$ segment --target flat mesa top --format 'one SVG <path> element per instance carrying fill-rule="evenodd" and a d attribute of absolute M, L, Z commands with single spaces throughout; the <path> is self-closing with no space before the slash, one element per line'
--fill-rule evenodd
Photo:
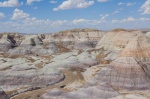
<path fill-rule="evenodd" d="M 61 31 L 58 33 L 63 33 L 76 32 L 100 32 L 100 30 L 96 29 L 87 28 L 83 29 L 77 28 L 75 29 L 67 30 Z"/>
<path fill-rule="evenodd" d="M 111 32 L 118 32 L 116 33 L 121 32 L 132 32 L 137 30 L 128 30 L 120 28 L 116 28 L 118 29 L 111 30 Z"/>

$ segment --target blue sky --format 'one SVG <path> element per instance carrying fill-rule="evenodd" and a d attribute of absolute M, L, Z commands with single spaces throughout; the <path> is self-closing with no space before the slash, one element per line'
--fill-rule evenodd
<path fill-rule="evenodd" d="M 150 0 L 0 0 L 0 32 L 10 32 L 31 33 L 49 33 L 56 32 L 62 30 L 76 28 L 96 28 L 100 30 L 110 30 L 116 28 L 134 29 L 141 28 L 150 28 Z"/>

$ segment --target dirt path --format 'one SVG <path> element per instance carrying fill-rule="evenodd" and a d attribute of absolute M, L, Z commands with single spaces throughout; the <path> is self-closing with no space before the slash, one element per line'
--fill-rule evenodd
<path fill-rule="evenodd" d="M 39 99 L 40 96 L 45 93 L 54 88 L 58 88 L 60 90 L 67 92 L 72 91 L 65 88 L 60 88 L 66 86 L 67 84 L 72 83 L 78 80 L 84 80 L 84 78 L 83 78 L 81 73 L 77 72 L 78 73 L 75 73 L 66 69 L 62 69 L 64 70 L 61 70 L 64 75 L 65 75 L 65 79 L 61 82 L 50 86 L 45 87 L 47 88 L 43 88 L 36 90 L 30 91 L 19 94 L 12 97 L 10 98 L 13 99 Z"/>

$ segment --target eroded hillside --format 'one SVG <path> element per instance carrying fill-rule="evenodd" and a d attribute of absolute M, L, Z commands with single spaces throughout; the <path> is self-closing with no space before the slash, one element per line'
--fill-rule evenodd
<path fill-rule="evenodd" d="M 61 31 L 58 33 L 50 34 L 24 35 L 17 33 L 4 33 L 0 35 L 0 89 L 0 96 L 3 99 L 70 99 L 136 99 L 150 99 L 150 72 L 150 39 L 149 32 L 143 33 L 142 31 L 134 30 L 117 29 L 107 32 L 101 31 L 94 29 L 74 29 L 72 30 Z"/>

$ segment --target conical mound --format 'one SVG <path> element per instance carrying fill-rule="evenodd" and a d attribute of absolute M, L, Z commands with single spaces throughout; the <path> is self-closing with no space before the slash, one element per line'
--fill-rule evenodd
<path fill-rule="evenodd" d="M 150 43 L 146 37 L 145 35 L 140 35 L 136 37 L 131 41 L 129 42 L 125 48 L 126 49 L 122 49 L 124 50 L 122 51 L 120 56 L 123 57 L 133 57 L 139 60 L 145 61 L 149 61 L 150 59 Z"/>
<path fill-rule="evenodd" d="M 124 49 L 124 48 L 128 43 L 130 41 L 138 35 L 143 33 L 139 32 L 141 31 L 128 31 L 120 30 L 122 31 L 117 30 L 117 32 L 112 31 L 107 33 L 108 34 L 105 34 L 97 44 L 96 47 L 97 49 L 102 48 L 104 48 L 104 50 L 112 50 L 116 51 L 120 50 L 119 51 L 123 49 Z"/>
<path fill-rule="evenodd" d="M 150 87 L 150 78 L 145 72 L 143 68 L 144 64 L 143 64 L 132 57 L 119 57 L 119 58 L 115 60 L 106 67 L 102 69 L 96 79 L 100 80 L 100 81 L 108 83 L 114 87 L 115 88 L 123 89 L 134 90 L 149 89 Z"/>

